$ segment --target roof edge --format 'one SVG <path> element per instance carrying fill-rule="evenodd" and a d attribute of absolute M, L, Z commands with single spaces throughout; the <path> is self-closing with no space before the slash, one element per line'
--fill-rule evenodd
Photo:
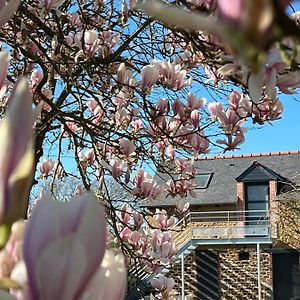
<path fill-rule="evenodd" d="M 290 150 L 292 151 L 287 151 L 269 152 L 262 153 L 244 154 L 229 155 L 213 156 L 209 156 L 203 157 L 198 159 L 199 161 L 204 160 L 226 159 L 238 158 L 242 158 L 261 157 L 271 156 L 280 155 L 285 155 L 300 154 L 300 150 Z"/>

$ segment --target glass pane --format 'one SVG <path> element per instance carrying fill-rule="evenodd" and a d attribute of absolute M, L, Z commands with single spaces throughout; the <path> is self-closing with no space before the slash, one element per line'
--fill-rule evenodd
<path fill-rule="evenodd" d="M 266 202 L 268 199 L 268 185 L 264 184 L 250 184 L 246 186 L 246 193 L 247 201 L 250 205 L 250 202 Z"/>
<path fill-rule="evenodd" d="M 214 173 L 208 173 L 206 174 L 199 174 L 196 176 L 197 188 L 207 188 L 213 174 Z"/>
<path fill-rule="evenodd" d="M 249 209 L 247 210 L 267 210 L 267 202 L 248 202 L 247 208 Z"/>

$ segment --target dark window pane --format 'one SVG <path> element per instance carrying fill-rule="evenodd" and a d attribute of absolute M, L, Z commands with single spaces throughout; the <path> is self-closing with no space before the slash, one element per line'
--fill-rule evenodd
<path fill-rule="evenodd" d="M 248 202 L 247 208 L 249 209 L 247 210 L 266 210 L 267 208 L 267 203 L 266 201 L 264 202 L 251 202 L 253 203 L 249 202 L 251 203 Z"/>
<path fill-rule="evenodd" d="M 251 184 L 246 185 L 246 192 L 247 202 L 266 202 L 268 199 L 268 185 L 264 184 Z"/>
<path fill-rule="evenodd" d="M 213 173 L 207 173 L 203 174 L 200 174 L 196 175 L 195 180 L 196 178 L 197 187 L 195 188 L 200 188 L 202 189 L 207 188 L 211 180 Z"/>

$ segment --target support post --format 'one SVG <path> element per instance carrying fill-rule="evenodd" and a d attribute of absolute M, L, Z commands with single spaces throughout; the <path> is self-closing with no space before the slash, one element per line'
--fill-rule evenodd
<path fill-rule="evenodd" d="M 261 274 L 260 257 L 260 245 L 261 244 L 257 243 L 257 274 L 258 282 L 257 280 L 258 284 L 258 300 L 259 300 L 263 299 L 261 297 Z"/>
<path fill-rule="evenodd" d="M 181 258 L 181 287 L 182 289 L 181 293 L 182 295 L 181 299 L 184 300 L 185 298 L 185 289 L 184 274 L 184 254 L 182 251 Z"/>

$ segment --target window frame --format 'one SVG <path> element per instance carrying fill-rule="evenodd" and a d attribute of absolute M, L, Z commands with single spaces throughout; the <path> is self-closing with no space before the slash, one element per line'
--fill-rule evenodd
<path fill-rule="evenodd" d="M 213 172 L 207 172 L 205 173 L 200 173 L 195 176 L 195 180 L 197 184 L 197 187 L 194 189 L 207 189 L 211 181 L 214 174 Z M 204 176 L 204 175 L 208 176 L 206 180 L 204 185 L 200 186 L 198 183 L 197 178 L 199 178 L 199 176 Z"/>

